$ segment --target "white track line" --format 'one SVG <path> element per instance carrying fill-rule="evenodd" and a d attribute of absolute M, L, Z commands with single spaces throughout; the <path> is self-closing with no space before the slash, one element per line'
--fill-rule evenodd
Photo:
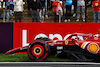
<path fill-rule="evenodd" d="M 93 64 L 100 65 L 100 63 L 88 62 L 0 62 L 0 64 L 66 64 L 64 65 L 71 64 L 92 64 L 95 65 Z"/>

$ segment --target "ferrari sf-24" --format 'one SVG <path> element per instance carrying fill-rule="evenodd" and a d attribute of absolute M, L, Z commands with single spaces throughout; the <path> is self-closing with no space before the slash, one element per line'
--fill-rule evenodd
<path fill-rule="evenodd" d="M 24 47 L 20 47 L 7 51 L 6 54 L 13 54 L 19 52 L 27 52 L 28 55 L 30 59 L 34 60 L 35 61 L 40 61 L 44 60 L 50 55 L 57 55 L 57 57 L 62 58 L 66 58 L 74 60 L 79 60 L 86 61 L 90 60 L 92 61 L 96 60 L 100 60 L 100 38 L 99 34 L 95 35 L 91 34 L 75 33 L 74 33 L 72 34 L 71 34 L 68 36 L 66 40 L 52 40 L 48 38 L 44 37 L 45 38 L 38 38 L 32 41 L 29 45 Z"/>

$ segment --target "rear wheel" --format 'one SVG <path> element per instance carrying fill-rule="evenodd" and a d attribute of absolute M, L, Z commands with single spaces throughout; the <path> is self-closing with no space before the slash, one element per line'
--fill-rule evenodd
<path fill-rule="evenodd" d="M 49 48 L 48 44 L 44 41 L 40 40 L 33 40 L 35 41 L 31 42 L 28 48 L 28 52 L 27 50 L 28 55 L 30 58 L 31 59 L 37 61 L 41 61 L 47 58 L 47 57 L 49 53 Z"/>

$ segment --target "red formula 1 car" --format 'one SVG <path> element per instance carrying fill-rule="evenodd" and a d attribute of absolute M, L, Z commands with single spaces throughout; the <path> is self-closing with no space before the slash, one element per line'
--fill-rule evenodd
<path fill-rule="evenodd" d="M 32 41 L 28 46 L 16 48 L 8 51 L 7 53 L 6 51 L 6 54 L 10 54 L 18 52 L 25 52 L 25 50 L 30 58 L 31 59 L 36 61 L 40 61 L 45 59 L 49 56 L 47 55 L 53 55 L 57 54 L 58 57 L 69 58 L 67 59 L 79 60 L 84 61 L 93 60 L 91 61 L 96 60 L 100 60 L 100 39 L 99 34 L 95 35 L 91 34 L 75 33 L 71 34 L 67 37 L 67 39 L 65 40 L 53 40 L 46 38 L 37 38 L 37 39 Z"/>

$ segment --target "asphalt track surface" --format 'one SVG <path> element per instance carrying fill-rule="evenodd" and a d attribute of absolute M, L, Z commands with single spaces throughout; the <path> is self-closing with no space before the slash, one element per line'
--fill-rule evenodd
<path fill-rule="evenodd" d="M 100 67 L 100 63 L 86 62 L 0 62 L 0 67 Z"/>

